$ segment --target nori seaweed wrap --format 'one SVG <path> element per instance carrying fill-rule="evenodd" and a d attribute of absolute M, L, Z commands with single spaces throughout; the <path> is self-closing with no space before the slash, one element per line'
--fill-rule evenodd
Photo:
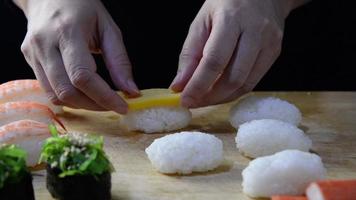
<path fill-rule="evenodd" d="M 63 135 L 58 135 L 57 130 L 53 127 L 51 127 L 51 132 L 53 137 L 47 139 L 44 144 L 40 160 L 47 162 L 47 168 L 46 185 L 53 198 L 61 200 L 78 200 L 82 199 L 89 200 L 111 200 L 111 174 L 113 168 L 103 149 L 103 138 L 91 135 L 76 133 L 70 133 Z"/>
<path fill-rule="evenodd" d="M 19 148 L 14 145 L 2 145 L 0 148 L 0 200 L 35 200 L 32 182 L 32 177 L 26 166 L 26 152 Z"/>

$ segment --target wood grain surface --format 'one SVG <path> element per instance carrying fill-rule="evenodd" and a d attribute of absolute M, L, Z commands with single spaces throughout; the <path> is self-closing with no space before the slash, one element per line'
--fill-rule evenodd
<path fill-rule="evenodd" d="M 119 125 L 120 116 L 110 112 L 101 112 L 103 113 L 67 109 L 61 116 L 68 130 L 101 134 L 105 136 L 105 149 L 116 170 L 112 177 L 112 191 L 113 199 L 151 200 L 166 199 L 205 199 L 240 200 L 249 199 L 242 191 L 241 183 L 242 181 L 241 172 L 248 164 L 249 160 L 241 155 L 236 148 L 234 139 L 237 131 L 230 124 L 228 120 L 229 110 L 232 104 L 228 104 L 209 107 L 192 110 L 193 114 L 193 122 L 184 130 L 197 130 L 213 134 L 223 141 L 225 161 L 218 169 L 207 173 L 198 173 L 187 176 L 167 175 L 160 174 L 153 169 L 144 151 L 155 138 L 161 137 L 165 134 L 147 134 L 127 132 Z M 321 156 L 328 171 L 328 178 L 342 179 L 347 178 L 356 178 L 356 93 L 350 92 L 259 92 L 252 95 L 276 96 L 289 101 L 298 106 L 303 114 L 301 127 L 313 141 L 313 151 Z M 36 199 L 41 200 L 47 200 L 51 198 L 45 187 L 45 171 L 38 171 L 33 174 Z"/>

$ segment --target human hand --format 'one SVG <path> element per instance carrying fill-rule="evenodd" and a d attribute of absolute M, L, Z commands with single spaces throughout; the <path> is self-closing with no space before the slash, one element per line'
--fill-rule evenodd
<path fill-rule="evenodd" d="M 93 110 L 111 110 L 124 114 L 127 110 L 127 105 L 124 100 L 120 98 L 96 72 L 96 65 L 91 53 L 102 53 L 105 62 L 115 85 L 121 90 L 132 96 L 137 96 L 139 92 L 133 80 L 130 63 L 123 42 L 120 30 L 99 0 L 15 0 L 15 2 L 24 12 L 28 20 L 28 31 L 21 47 L 21 49 L 27 61 L 32 68 L 37 78 L 53 103 L 65 105 L 76 108 L 83 108 Z"/>
<path fill-rule="evenodd" d="M 301 4 L 302 0 L 207 0 L 192 23 L 187 37 L 181 52 L 179 62 L 179 68 L 175 78 L 170 87 L 176 91 L 182 91 L 182 105 L 188 107 L 199 107 L 231 101 L 253 89 L 280 54 L 283 35 L 284 21 L 290 11 Z"/>

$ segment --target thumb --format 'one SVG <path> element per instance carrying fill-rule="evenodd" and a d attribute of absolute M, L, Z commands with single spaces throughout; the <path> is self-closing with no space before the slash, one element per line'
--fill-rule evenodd
<path fill-rule="evenodd" d="M 111 77 L 116 87 L 126 93 L 130 96 L 139 96 L 140 92 L 133 79 L 132 72 L 132 67 L 125 48 L 121 33 L 119 29 L 115 24 L 113 27 L 110 27 L 104 30 L 102 37 L 101 45 L 101 49 L 103 54 L 104 60 Z"/>

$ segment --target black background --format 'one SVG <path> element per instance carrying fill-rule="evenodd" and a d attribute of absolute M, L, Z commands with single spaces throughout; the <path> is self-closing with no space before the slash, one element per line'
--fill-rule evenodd
<path fill-rule="evenodd" d="M 356 91 L 355 77 L 356 67 L 356 13 L 352 1 L 322 0 L 313 0 L 312 2 L 292 12 L 286 22 L 285 32 L 282 53 L 269 72 L 257 86 L 256 90 L 349 90 Z M 175 74 L 178 61 L 178 56 L 191 22 L 204 0 L 181 0 L 176 2 L 168 1 L 131 1 L 107 0 L 103 2 L 123 32 L 126 46 L 133 66 L 135 79 L 140 88 L 161 87 L 168 87 Z M 34 78 L 32 71 L 25 61 L 20 51 L 20 46 L 26 32 L 26 20 L 19 10 L 10 7 L 1 0 L 0 7 L 0 56 L 1 62 L 0 81 L 4 82 L 9 80 L 27 78 Z M 100 56 L 96 56 L 98 67 L 98 72 L 112 85 L 109 77 Z"/>

